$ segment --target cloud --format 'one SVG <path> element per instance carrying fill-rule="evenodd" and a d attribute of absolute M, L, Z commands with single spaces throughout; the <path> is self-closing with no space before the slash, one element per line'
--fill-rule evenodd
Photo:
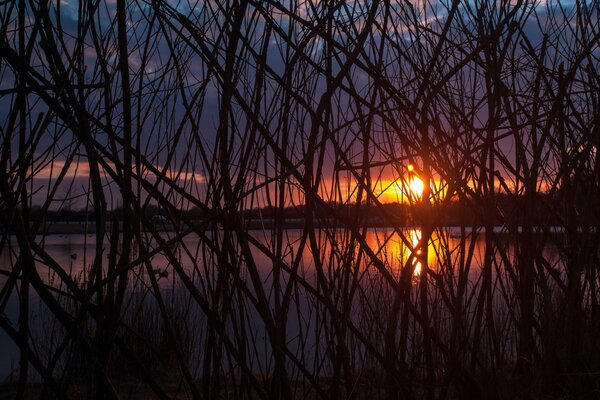
<path fill-rule="evenodd" d="M 179 171 L 173 170 L 159 166 L 154 166 L 157 170 L 163 173 L 167 179 L 171 180 L 177 183 L 185 182 L 206 183 L 206 177 L 202 174 L 198 172 L 194 171 Z M 156 180 L 158 176 L 151 171 L 146 168 L 143 174 L 147 179 Z"/>
<path fill-rule="evenodd" d="M 58 159 L 30 169 L 30 173 L 33 179 L 40 180 L 53 180 L 57 179 L 65 168 L 66 164 L 65 160 Z M 179 171 L 167 168 L 157 165 L 153 165 L 153 169 L 157 170 L 164 174 L 166 178 L 177 183 L 191 182 L 200 183 L 206 183 L 206 178 L 202 173 L 195 171 Z M 69 165 L 64 177 L 64 179 L 88 179 L 91 171 L 87 160 L 81 159 L 73 162 Z M 150 169 L 142 165 L 142 170 L 141 174 L 144 179 L 155 181 L 159 176 L 153 173 Z M 107 161 L 107 165 L 113 170 L 115 169 L 115 164 Z M 101 166 L 100 171 L 103 176 L 106 172 Z M 132 165 L 132 170 L 135 171 L 135 165 Z"/>
<path fill-rule="evenodd" d="M 66 160 L 55 160 L 38 166 L 31 167 L 30 172 L 33 179 L 44 180 L 53 180 L 58 179 L 60 175 L 65 168 L 66 164 Z M 90 173 L 89 165 L 87 161 L 80 160 L 74 161 L 69 165 L 64 177 L 65 179 L 84 178 L 88 178 Z"/>

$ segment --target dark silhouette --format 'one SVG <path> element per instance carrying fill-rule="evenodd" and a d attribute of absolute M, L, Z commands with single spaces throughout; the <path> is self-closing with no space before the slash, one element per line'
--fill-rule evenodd
<path fill-rule="evenodd" d="M 599 294 L 600 128 L 600 24 L 598 0 L 568 2 L 492 1 L 314 2 L 236 1 L 176 2 L 32 1 L 0 2 L 0 328 L 19 352 L 18 368 L 1 390 L 17 398 L 113 398 L 135 396 L 210 398 L 593 398 L 600 388 Z"/>

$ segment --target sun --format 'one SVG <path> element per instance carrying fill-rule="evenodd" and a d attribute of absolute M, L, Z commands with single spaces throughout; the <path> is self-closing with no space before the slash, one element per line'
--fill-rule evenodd
<path fill-rule="evenodd" d="M 423 180 L 419 178 L 417 174 L 412 172 L 415 168 L 411 165 L 408 166 L 409 174 L 403 178 L 398 178 L 392 181 L 382 181 L 379 194 L 385 201 L 392 202 L 397 202 L 412 203 L 420 201 L 423 197 L 425 186 Z"/>
<path fill-rule="evenodd" d="M 417 177 L 412 177 L 409 182 L 408 184 L 410 193 L 409 194 L 410 197 L 415 198 L 419 198 L 422 196 L 424 188 L 424 184 L 422 180 Z"/>

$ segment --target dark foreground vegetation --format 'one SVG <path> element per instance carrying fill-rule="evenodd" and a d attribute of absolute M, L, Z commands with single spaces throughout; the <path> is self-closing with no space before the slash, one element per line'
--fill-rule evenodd
<path fill-rule="evenodd" d="M 331 399 L 596 398 L 600 392 L 600 238 L 597 234 L 600 208 L 600 23 L 598 1 L 284 1 L 66 1 L 27 0 L 0 2 L 0 330 L 20 352 L 0 394 L 16 398 L 318 398 Z M 49 227 L 66 217 L 87 223 L 85 253 L 59 257 L 48 244 Z M 424 192 L 406 190 L 417 177 L 423 184 Z M 368 227 L 377 225 L 393 228 L 381 237 Z M 389 203 L 391 192 L 400 203 Z"/>

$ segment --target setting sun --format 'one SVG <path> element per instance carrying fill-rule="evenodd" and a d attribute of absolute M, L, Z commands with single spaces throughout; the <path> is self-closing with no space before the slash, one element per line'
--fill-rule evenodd
<path fill-rule="evenodd" d="M 394 181 L 383 181 L 380 183 L 379 194 L 384 201 L 388 202 L 393 201 L 411 203 L 419 200 L 422 198 L 424 190 L 424 182 L 414 174 L 410 174 L 413 175 L 404 179 L 398 179 Z"/>
<path fill-rule="evenodd" d="M 424 184 L 422 180 L 416 177 L 412 177 L 409 183 L 409 188 L 410 192 L 409 195 L 413 198 L 419 198 L 422 196 L 424 188 Z"/>

